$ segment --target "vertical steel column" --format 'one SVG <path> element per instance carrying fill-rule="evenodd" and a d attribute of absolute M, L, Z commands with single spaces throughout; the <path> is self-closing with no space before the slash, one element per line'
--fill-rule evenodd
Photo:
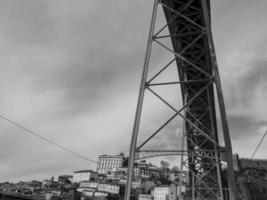
<path fill-rule="evenodd" d="M 183 178 L 183 173 L 184 157 L 185 144 L 186 130 L 186 120 L 184 120 L 183 123 L 183 131 L 182 136 L 181 147 L 182 153 L 180 161 L 180 172 L 179 179 L 180 177 L 179 184 L 179 193 L 178 200 L 182 200 L 183 199 L 182 194 Z M 185 97 L 183 102 L 184 102 L 185 105 L 187 101 L 187 94 L 185 94 Z M 184 115 L 186 115 L 186 108 L 184 111 Z"/>
<path fill-rule="evenodd" d="M 207 4 L 206 0 L 201 0 L 204 13 L 204 18 L 206 26 L 206 32 L 208 39 L 208 43 L 210 51 L 211 57 L 211 61 L 213 66 L 214 72 L 214 79 L 218 98 L 218 102 L 220 110 L 221 119 L 224 138 L 226 150 L 227 170 L 228 177 L 228 181 L 230 196 L 230 200 L 236 200 L 236 191 L 233 167 L 232 152 L 232 148 L 227 119 L 225 108 L 224 100 L 221 83 L 215 51 L 214 43 L 211 30 L 211 24 L 208 11 Z"/>
<path fill-rule="evenodd" d="M 193 185 L 192 190 L 192 200 L 195 200 L 196 194 L 195 185 L 194 187 L 195 183 L 195 174 L 192 174 L 192 187 Z"/>
<path fill-rule="evenodd" d="M 152 16 L 151 20 L 149 33 L 146 51 L 141 82 L 140 87 L 139 93 L 138 102 L 136 110 L 134 125 L 133 130 L 130 147 L 130 152 L 128 166 L 128 171 L 126 187 L 125 193 L 124 200 L 130 200 L 131 191 L 132 185 L 133 171 L 135 156 L 137 140 L 137 138 L 139 130 L 141 114 L 143 103 L 144 95 L 146 84 L 148 69 L 150 60 L 153 37 L 155 27 L 157 12 L 158 4 L 158 0 L 154 0 L 154 3 Z"/>
<path fill-rule="evenodd" d="M 183 172 L 184 156 L 184 148 L 185 150 L 184 146 L 185 140 L 186 131 L 185 124 L 183 128 L 182 139 L 182 145 L 181 143 L 182 148 L 180 149 L 182 149 L 182 153 L 180 161 L 180 169 L 179 180 L 180 178 L 179 183 L 179 190 L 178 199 L 181 200 L 182 200 L 182 194 L 183 178 Z"/>
<path fill-rule="evenodd" d="M 215 152 L 215 156 L 217 161 L 216 166 L 217 172 L 217 176 L 218 182 L 220 193 L 218 197 L 219 200 L 223 200 L 226 198 L 224 198 L 222 182 L 221 173 L 220 158 L 218 149 L 219 150 L 218 146 L 217 148 L 216 146 L 214 150 Z M 212 128 L 212 132 L 215 133 L 215 124 L 214 119 L 211 115 L 210 119 L 211 119 Z M 210 95 L 208 95 L 209 106 L 210 104 L 211 105 Z M 211 106 L 210 107 L 210 109 L 212 109 Z M 209 94 L 209 91 L 208 92 Z"/>

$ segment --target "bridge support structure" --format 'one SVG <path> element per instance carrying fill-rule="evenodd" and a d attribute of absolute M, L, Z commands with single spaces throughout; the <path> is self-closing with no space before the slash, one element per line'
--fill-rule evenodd
<path fill-rule="evenodd" d="M 179 199 L 204 200 L 235 200 L 235 188 L 233 167 L 231 142 L 227 120 L 221 84 L 211 29 L 210 14 L 210 4 L 209 0 L 154 0 L 154 4 L 142 76 L 132 136 L 131 140 L 128 173 L 125 195 L 125 200 L 130 200 L 134 163 L 136 159 L 154 156 L 175 155 L 181 155 L 181 170 L 186 169 L 189 174 L 189 183 L 186 188 L 186 192 L 180 195 Z M 137 145 L 142 111 L 143 107 L 144 96 L 146 91 L 149 91 L 172 111 L 173 115 L 169 118 L 161 125 L 145 140 Z M 172 121 L 178 117 L 183 120 L 184 127 L 183 128 L 182 144 L 179 150 L 166 150 L 162 149 L 144 150 L 144 146 L 150 142 L 158 134 Z M 152 44 L 156 44 L 174 56 L 173 58 L 163 66 L 155 75 L 148 79 L 148 75 L 151 57 Z M 173 105 L 163 96 L 158 94 L 153 88 L 159 86 L 175 85 L 180 84 L 182 104 L 178 109 Z M 167 82 L 161 82 L 153 83 L 161 73 L 162 74 L 172 63 L 176 63 L 177 69 L 177 81 Z M 167 23 L 156 32 L 155 27 L 157 19 L 157 10 L 162 6 Z M 218 132 L 216 110 L 215 106 L 216 102 L 216 94 L 222 128 L 222 137 L 219 137 Z M 227 165 L 227 179 L 223 180 L 223 171 L 221 165 L 221 153 L 225 154 Z M 162 39 L 169 39 L 172 45 L 172 48 L 162 42 Z M 168 29 L 168 35 L 162 35 L 163 31 Z M 219 142 L 219 138 L 224 140 Z"/>

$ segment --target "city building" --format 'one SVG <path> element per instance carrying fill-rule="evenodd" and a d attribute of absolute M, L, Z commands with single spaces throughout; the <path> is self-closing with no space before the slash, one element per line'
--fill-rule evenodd
<path fill-rule="evenodd" d="M 84 181 L 88 181 L 92 180 L 97 179 L 97 173 L 91 170 L 82 170 L 78 171 L 75 171 L 73 177 L 73 181 L 74 183 L 78 183 Z"/>
<path fill-rule="evenodd" d="M 108 193 L 107 192 L 97 191 L 94 193 L 94 197 L 107 197 L 108 195 Z"/>
<path fill-rule="evenodd" d="M 100 183 L 96 181 L 86 181 L 84 182 L 80 182 L 79 187 L 78 189 L 77 187 L 77 191 L 81 192 L 84 195 L 90 197 L 107 196 L 107 194 L 111 194 L 110 195 L 114 194 L 118 195 L 120 190 L 120 186 L 118 184 L 110 183 Z"/>
<path fill-rule="evenodd" d="M 125 157 L 123 153 L 122 153 L 118 155 L 100 155 L 98 159 L 97 169 L 97 173 L 102 174 L 107 174 L 105 173 L 112 171 L 110 170 L 117 169 L 123 167 L 123 164 L 125 160 Z"/>
<path fill-rule="evenodd" d="M 172 183 L 171 185 L 167 186 L 163 186 L 155 187 L 154 192 L 153 190 L 154 200 L 177 200 L 178 194 L 178 186 L 176 184 Z"/>
<path fill-rule="evenodd" d="M 167 168 L 160 168 L 159 172 L 159 176 L 162 178 L 167 179 L 165 180 L 169 179 L 170 174 L 170 170 Z"/>
<path fill-rule="evenodd" d="M 173 184 L 170 185 L 169 188 L 168 200 L 176 200 L 177 198 L 178 190 L 177 185 L 173 183 Z"/>
<path fill-rule="evenodd" d="M 152 196 L 153 195 L 152 191 L 153 191 L 156 186 L 157 188 L 156 180 L 143 180 L 141 183 L 142 192 L 145 194 L 149 194 L 149 192 Z"/>
<path fill-rule="evenodd" d="M 82 181 L 84 182 L 80 182 L 79 187 L 82 188 L 94 188 L 94 189 L 98 188 L 99 183 L 96 181 Z"/>
<path fill-rule="evenodd" d="M 73 176 L 71 175 L 62 175 L 58 176 L 58 182 L 64 184 L 71 183 L 73 178 Z"/>
<path fill-rule="evenodd" d="M 117 184 L 109 183 L 99 183 L 98 187 L 98 191 L 105 192 L 112 194 L 119 194 L 120 188 L 121 187 Z"/>
<path fill-rule="evenodd" d="M 126 167 L 121 167 L 117 169 L 117 172 L 120 174 L 127 175 L 128 171 L 128 168 Z M 133 170 L 134 174 L 134 177 L 139 177 L 140 175 L 140 168 L 136 167 L 134 167 L 134 172 Z"/>
<path fill-rule="evenodd" d="M 141 188 L 141 182 L 142 184 L 141 180 L 133 180 L 132 183 L 132 188 L 134 189 Z M 127 180 L 125 179 L 120 179 L 119 182 L 119 184 L 124 185 L 126 185 Z"/>
<path fill-rule="evenodd" d="M 124 172 L 122 173 L 117 170 L 119 169 L 112 169 L 112 170 L 107 172 L 106 175 L 106 179 L 108 180 L 112 180 L 116 181 L 115 180 L 119 181 L 119 180 L 124 178 L 125 176 L 126 178 L 126 174 Z"/>
<path fill-rule="evenodd" d="M 152 200 L 153 199 L 152 195 L 145 194 L 141 194 L 138 196 L 138 200 Z"/>
<path fill-rule="evenodd" d="M 140 167 L 139 170 L 140 170 L 139 174 L 140 172 L 140 177 L 143 178 L 159 177 L 159 170 L 157 168 L 153 167 L 149 167 L 145 168 L 146 167 Z"/>
<path fill-rule="evenodd" d="M 175 182 L 175 181 L 177 182 L 181 180 L 179 179 L 181 179 L 183 183 L 188 183 L 189 181 L 189 176 L 188 171 L 177 171 L 171 170 L 173 171 L 169 171 L 169 178 L 168 178 L 171 182 Z"/>
<path fill-rule="evenodd" d="M 79 199 L 83 200 L 94 199 L 102 200 L 100 199 L 106 200 L 106 198 L 108 195 L 108 193 L 104 192 L 94 191 L 96 192 L 89 191 L 85 191 L 81 194 L 81 198 Z"/>
<path fill-rule="evenodd" d="M 179 194 L 180 192 L 181 189 L 181 195 L 182 194 L 186 192 L 186 186 L 187 185 L 183 184 L 180 186 L 178 183 L 177 190 L 177 194 Z"/>
<path fill-rule="evenodd" d="M 179 180 L 181 175 L 180 176 L 180 172 L 175 171 L 171 171 L 169 174 L 169 180 L 173 182 L 174 181 L 175 181 Z"/>
<path fill-rule="evenodd" d="M 134 189 L 141 188 L 141 182 L 142 184 L 141 180 L 133 180 L 132 183 L 132 188 Z"/>
<path fill-rule="evenodd" d="M 77 191 L 81 192 L 83 196 L 88 197 L 93 197 L 94 193 L 94 191 L 90 190 L 80 190 L 82 191 L 78 190 Z"/>
<path fill-rule="evenodd" d="M 185 183 L 189 183 L 189 171 L 182 171 L 179 173 L 183 173 L 181 175 L 182 182 Z"/>
<path fill-rule="evenodd" d="M 168 199 L 169 191 L 169 186 L 158 186 L 160 187 L 155 187 L 154 192 L 154 200 L 166 200 Z"/>
<path fill-rule="evenodd" d="M 244 158 L 240 158 L 239 160 L 240 164 L 243 169 L 248 168 L 264 169 L 267 170 L 267 159 L 256 159 Z"/>
<path fill-rule="evenodd" d="M 155 177 L 153 178 L 159 177 L 160 173 L 159 175 L 159 168 L 155 166 L 150 163 L 148 163 L 144 160 L 141 161 L 134 164 L 137 166 L 134 168 L 134 176 L 136 177 L 140 177 L 146 179 L 153 177 Z"/>

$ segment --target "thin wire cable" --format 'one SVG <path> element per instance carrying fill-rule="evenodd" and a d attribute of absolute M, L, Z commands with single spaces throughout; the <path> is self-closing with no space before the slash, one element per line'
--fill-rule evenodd
<path fill-rule="evenodd" d="M 267 133 L 267 131 L 266 131 L 260 141 L 252 155 L 250 159 L 253 159 L 254 156 L 257 151 L 262 143 L 264 138 L 265 138 L 265 137 Z"/>
<path fill-rule="evenodd" d="M 0 118 L 4 120 L 21 129 L 25 132 L 39 138 L 40 139 L 45 141 L 61 149 L 73 154 L 82 159 L 95 163 L 97 163 L 97 161 L 93 160 L 73 151 L 68 148 L 53 141 L 43 136 L 42 136 L 35 132 L 19 124 L 18 123 L 11 120 L 1 115 L 0 114 Z"/>

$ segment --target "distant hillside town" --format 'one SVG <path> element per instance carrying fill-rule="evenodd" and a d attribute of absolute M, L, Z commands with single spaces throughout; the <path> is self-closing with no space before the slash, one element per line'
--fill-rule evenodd
<path fill-rule="evenodd" d="M 40 200 L 58 199 L 67 200 L 79 199 L 83 200 L 90 199 L 123 199 L 127 176 L 128 167 L 128 159 L 123 153 L 116 155 L 100 155 L 98 158 L 98 162 L 96 171 L 86 169 L 84 170 L 74 171 L 72 175 L 59 175 L 57 181 L 53 178 L 42 181 L 37 181 L 25 182 L 21 181 L 17 183 L 12 183 L 6 182 L 0 184 L 0 189 L 2 193 L 11 194 L 18 194 Z M 145 161 L 145 159 L 135 163 L 134 172 L 134 178 L 132 183 L 133 197 L 140 200 L 168 200 L 166 199 L 174 200 L 178 198 L 178 194 L 185 192 L 185 185 L 188 184 L 188 171 L 180 171 L 178 167 L 169 168 L 169 163 L 162 160 L 159 167 Z M 182 189 L 180 192 L 178 185 L 182 185 Z"/>
<path fill-rule="evenodd" d="M 25 182 L 21 181 L 17 183 L 13 183 L 5 182 L 0 184 L 1 195 L 19 196 L 25 199 L 38 200 L 86 200 L 90 199 L 109 200 L 123 200 L 128 170 L 128 158 L 123 153 L 116 155 L 99 155 L 96 172 L 88 169 L 84 170 L 75 171 L 70 175 L 59 175 L 56 181 L 54 177 L 41 181 L 34 180 L 29 182 Z M 156 166 L 144 160 L 142 160 L 135 163 L 134 168 L 134 175 L 132 185 L 132 199 L 145 200 L 177 200 L 186 192 L 185 188 L 189 184 L 188 175 L 188 171 L 182 171 L 177 167 L 170 167 L 169 163 L 165 161 L 160 161 L 160 166 Z M 260 160 L 240 159 L 235 154 L 234 159 L 239 199 L 249 200 L 257 197 L 263 198 L 267 197 L 267 169 L 266 160 Z M 255 188 L 260 191 L 254 192 Z"/>

